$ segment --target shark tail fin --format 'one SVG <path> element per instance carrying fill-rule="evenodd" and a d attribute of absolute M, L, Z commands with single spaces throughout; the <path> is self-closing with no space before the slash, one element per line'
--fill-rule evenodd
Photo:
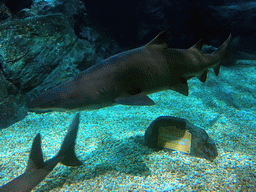
<path fill-rule="evenodd" d="M 74 149 L 75 145 L 75 142 L 77 134 L 78 129 L 79 121 L 80 114 L 78 112 L 75 116 L 73 121 L 69 128 L 68 132 L 65 137 L 63 143 L 62 143 L 60 151 L 58 152 L 58 156 L 64 156 L 64 159 L 60 162 L 63 164 L 67 166 L 79 166 L 83 164 L 77 159 Z"/>
<path fill-rule="evenodd" d="M 213 67 L 215 75 L 218 76 L 221 64 L 224 59 L 225 61 L 225 56 L 226 58 L 227 54 L 229 47 L 230 44 L 233 39 L 231 33 L 229 36 L 223 44 L 216 50 L 211 54 L 214 59 L 215 57 L 217 61 L 218 59 L 218 63 Z"/>
<path fill-rule="evenodd" d="M 32 178 L 33 174 L 33 171 L 35 171 L 45 166 L 45 164 L 43 160 L 43 156 L 41 146 L 41 137 L 39 133 L 38 133 L 34 139 L 33 142 L 30 152 L 29 158 L 26 169 L 24 173 L 18 177 L 14 179 L 6 184 L 0 187 L 0 191 L 3 192 L 8 192 L 15 191 L 26 192 L 30 191 L 35 187 L 34 184 L 35 183 L 29 183 L 29 177 L 30 175 Z M 26 176 L 25 177 L 23 176 L 27 173 L 25 172 L 32 172 L 29 176 Z M 34 179 L 37 180 L 37 179 L 38 178 Z M 40 182 L 39 180 L 38 184 Z"/>
<path fill-rule="evenodd" d="M 222 56 L 226 53 L 227 49 L 228 48 L 230 43 L 231 43 L 232 39 L 231 33 L 229 36 L 223 44 L 212 53 L 213 54 L 217 57 L 218 56 Z"/>

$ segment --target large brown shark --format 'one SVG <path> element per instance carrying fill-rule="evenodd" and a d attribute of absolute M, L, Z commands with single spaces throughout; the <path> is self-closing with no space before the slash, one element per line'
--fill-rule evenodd
<path fill-rule="evenodd" d="M 73 78 L 62 84 L 40 95 L 27 105 L 32 110 L 71 110 L 76 109 L 80 110 L 87 109 L 96 109 L 112 105 L 116 103 L 128 105 L 151 105 L 156 104 L 146 94 L 152 93 L 163 90 L 170 89 L 174 90 L 184 95 L 188 96 L 188 87 L 187 80 L 193 77 L 198 77 L 202 83 L 206 81 L 208 68 L 213 67 L 216 75 L 218 75 L 220 67 L 220 63 L 225 55 L 231 41 L 231 34 L 228 38 L 216 51 L 210 54 L 202 54 L 202 48 L 203 44 L 201 40 L 189 49 L 177 49 L 167 48 L 167 32 L 163 31 L 151 41 L 144 46 L 123 52 L 110 57 L 82 72 Z"/>

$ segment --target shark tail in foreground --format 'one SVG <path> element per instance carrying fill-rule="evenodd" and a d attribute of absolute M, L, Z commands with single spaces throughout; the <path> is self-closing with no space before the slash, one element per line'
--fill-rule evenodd
<path fill-rule="evenodd" d="M 65 137 L 60 150 L 57 155 L 50 159 L 44 162 L 43 157 L 41 146 L 41 138 L 39 133 L 34 139 L 31 149 L 27 166 L 25 173 L 16 178 L 8 183 L 0 187 L 0 192 L 29 192 L 39 184 L 54 168 L 59 162 L 67 166 L 79 166 L 83 164 L 77 159 L 75 154 L 74 147 L 78 129 L 79 121 L 79 113 L 77 113 L 72 123 L 69 128 L 68 132 Z"/>

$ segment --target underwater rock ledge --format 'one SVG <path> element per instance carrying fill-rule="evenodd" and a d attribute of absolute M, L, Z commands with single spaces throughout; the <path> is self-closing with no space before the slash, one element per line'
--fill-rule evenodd
<path fill-rule="evenodd" d="M 9 125 L 16 122 L 24 117 L 26 113 L 23 109 L 26 102 L 28 100 L 39 92 L 42 92 L 46 89 L 55 86 L 72 77 L 78 73 L 77 64 L 87 60 L 83 57 L 87 56 L 85 52 L 91 53 L 93 55 L 94 51 L 90 46 L 88 42 L 84 40 L 82 41 L 78 40 L 72 28 L 66 19 L 62 14 L 52 14 L 43 16 L 31 17 L 24 19 L 16 19 L 7 21 L 0 26 L 0 37 L 1 75 L 1 90 L 0 101 L 4 108 L 6 101 L 13 114 L 20 113 L 18 106 L 22 106 L 22 115 L 17 115 L 20 117 L 11 116 L 11 112 L 6 115 L 6 110 L 0 110 L 0 117 L 5 117 L 3 120 L 5 125 Z M 94 57 L 88 57 L 88 61 L 89 65 L 91 59 L 94 63 Z M 11 95 L 13 99 L 8 99 Z M 8 123 L 8 118 L 11 123 Z M 0 129 L 5 127 L 3 125 Z"/>

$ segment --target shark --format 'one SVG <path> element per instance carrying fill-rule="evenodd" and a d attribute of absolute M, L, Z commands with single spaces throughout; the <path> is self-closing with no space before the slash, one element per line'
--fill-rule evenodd
<path fill-rule="evenodd" d="M 230 33 L 230 35 L 221 46 L 216 49 L 213 53 L 207 54 L 202 53 L 203 39 L 200 40 L 190 48 L 186 49 L 182 49 L 168 48 L 167 43 L 167 31 L 163 31 L 147 44 L 143 46 L 116 54 L 81 72 L 71 79 L 41 94 L 26 105 L 32 111 L 56 111 L 75 110 L 98 109 L 116 104 L 146 106 L 154 105 L 156 103 L 147 95 L 149 94 L 168 89 L 173 90 L 182 94 L 188 97 L 188 86 L 187 81 L 193 77 L 197 77 L 202 82 L 206 82 L 208 68 L 213 68 L 217 77 L 220 69 L 221 62 L 225 56 L 232 38 Z"/>
<path fill-rule="evenodd" d="M 67 166 L 78 166 L 82 165 L 81 161 L 77 158 L 74 150 L 75 142 L 78 130 L 79 120 L 79 113 L 77 113 L 74 118 L 73 122 L 72 122 L 66 135 L 59 151 L 56 156 L 44 162 L 43 155 L 41 147 L 41 138 L 40 133 L 37 134 L 33 141 L 26 169 L 24 173 L 13 180 L 4 185 L 0 187 L 0 192 L 17 192 L 15 191 L 24 192 L 29 192 L 39 184 L 54 168 L 59 162 Z"/>

